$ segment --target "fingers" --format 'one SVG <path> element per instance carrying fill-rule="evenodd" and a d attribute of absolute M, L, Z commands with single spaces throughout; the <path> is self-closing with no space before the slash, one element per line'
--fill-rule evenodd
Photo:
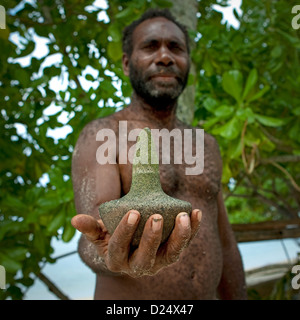
<path fill-rule="evenodd" d="M 176 262 L 179 258 L 179 256 L 182 251 L 187 245 L 191 235 L 191 228 L 190 219 L 187 213 L 183 212 L 177 215 L 175 222 L 175 226 L 164 248 L 164 253 L 165 259 L 168 264 Z"/>
<path fill-rule="evenodd" d="M 154 264 L 156 260 L 156 254 L 161 242 L 163 226 L 163 217 L 158 214 L 153 214 L 147 221 L 144 228 L 143 234 L 141 238 L 139 246 L 137 250 L 135 250 L 129 261 L 129 266 L 134 277 L 137 277 L 148 274 L 151 275 L 154 273 L 150 270 Z"/>
<path fill-rule="evenodd" d="M 154 214 L 147 220 L 139 246 L 134 252 L 130 252 L 130 246 L 132 238 L 140 220 L 140 214 L 137 210 L 132 210 L 126 213 L 112 235 L 109 235 L 101 219 L 97 221 L 93 216 L 86 215 L 78 215 L 74 217 L 71 222 L 73 226 L 81 232 L 86 235 L 87 239 L 94 243 L 105 260 L 107 268 L 113 272 L 122 272 L 134 277 L 139 277 L 145 275 L 152 275 L 158 272 L 162 268 L 177 261 L 183 249 L 187 247 L 189 243 L 197 233 L 203 213 L 199 209 L 194 209 L 190 216 L 184 212 L 179 213 L 176 218 L 174 228 L 167 242 L 161 245 L 162 232 L 163 228 L 163 217 L 158 214 Z"/>
<path fill-rule="evenodd" d="M 125 268 L 128 263 L 128 258 L 130 251 L 130 244 L 134 233 L 137 227 L 138 223 L 140 219 L 140 215 L 138 211 L 132 210 L 125 214 L 118 226 L 115 230 L 109 241 L 108 246 L 108 253 L 106 261 L 108 268 L 112 271 L 117 272 Z"/>
<path fill-rule="evenodd" d="M 198 209 L 194 209 L 192 212 L 191 217 L 191 239 L 189 240 L 192 240 L 196 234 L 199 229 L 202 217 L 202 211 Z"/>
<path fill-rule="evenodd" d="M 187 213 L 183 212 L 178 214 L 175 221 L 175 226 L 167 242 L 160 248 L 158 257 L 157 261 L 160 263 L 163 263 L 167 265 L 175 262 L 178 260 L 181 253 L 188 245 L 197 232 L 199 227 L 202 215 L 202 211 L 195 209 L 192 213 L 190 218 Z"/>
<path fill-rule="evenodd" d="M 99 222 L 94 218 L 92 216 L 83 214 L 79 214 L 79 215 L 74 216 L 71 221 L 72 226 L 81 232 L 81 233 L 85 234 L 88 239 L 89 240 L 93 242 L 98 240 L 105 236 L 105 233 Z"/>
<path fill-rule="evenodd" d="M 140 214 L 138 211 L 134 210 L 130 210 L 130 211 L 126 213 L 117 227 L 114 232 L 111 239 L 112 244 L 110 245 L 118 247 L 123 250 L 123 249 L 129 247 L 134 233 L 138 224 L 140 218 Z"/>

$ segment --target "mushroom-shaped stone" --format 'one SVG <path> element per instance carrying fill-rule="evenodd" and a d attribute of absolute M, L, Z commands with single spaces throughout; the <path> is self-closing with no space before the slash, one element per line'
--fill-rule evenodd
<path fill-rule="evenodd" d="M 156 150 L 151 134 L 150 128 L 143 128 L 140 133 L 137 140 L 135 153 L 133 161 L 132 174 L 132 179 L 130 191 L 126 195 L 119 199 L 106 202 L 100 205 L 99 210 L 100 217 L 103 221 L 110 234 L 112 234 L 124 215 L 130 210 L 137 210 L 141 215 L 140 221 L 132 240 L 132 246 L 138 246 L 142 235 L 145 223 L 152 214 L 159 214 L 163 216 L 163 227 L 162 242 L 166 241 L 174 227 L 176 215 L 181 212 L 185 212 L 190 215 L 192 211 L 191 203 L 168 196 L 162 189 L 160 181 L 158 156 Z"/>

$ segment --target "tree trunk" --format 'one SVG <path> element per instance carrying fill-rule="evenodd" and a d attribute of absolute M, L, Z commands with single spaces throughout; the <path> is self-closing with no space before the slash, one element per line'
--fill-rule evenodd
<path fill-rule="evenodd" d="M 179 22 L 186 26 L 188 30 L 197 30 L 197 18 L 196 14 L 197 12 L 198 4 L 197 0 L 184 0 L 184 6 L 182 0 L 173 0 L 173 6 L 171 9 L 172 14 L 174 15 Z M 178 103 L 177 111 L 177 115 L 179 119 L 187 124 L 191 124 L 193 120 L 194 114 L 195 87 L 195 85 L 191 85 L 186 87 L 184 91 L 180 97 Z M 191 67 L 190 74 L 193 75 L 196 73 L 194 64 L 191 61 Z M 193 44 L 191 40 L 191 51 L 193 48 Z"/>
<path fill-rule="evenodd" d="M 290 220 L 268 221 L 264 222 L 244 224 L 232 224 L 232 228 L 234 232 L 237 242 L 248 242 L 255 241 L 270 240 L 290 238 L 300 238 L 300 219 L 292 219 Z"/>

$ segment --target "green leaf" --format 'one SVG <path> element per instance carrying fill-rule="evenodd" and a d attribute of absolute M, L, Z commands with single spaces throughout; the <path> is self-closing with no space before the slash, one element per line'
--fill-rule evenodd
<path fill-rule="evenodd" d="M 6 272 L 14 273 L 18 271 L 22 268 L 22 264 L 20 262 L 16 261 L 8 256 L 8 255 L 1 252 L 0 253 L 0 265 L 4 266 Z"/>
<path fill-rule="evenodd" d="M 241 120 L 244 122 L 246 119 L 248 122 L 249 125 L 255 121 L 254 114 L 252 110 L 253 109 L 247 108 L 241 108 L 236 112 L 236 116 Z"/>
<path fill-rule="evenodd" d="M 45 194 L 45 196 L 38 199 L 36 204 L 46 212 L 52 209 L 54 209 L 58 207 L 60 205 L 61 201 L 57 194 L 57 192 L 53 192 L 49 191 Z"/>
<path fill-rule="evenodd" d="M 230 179 L 231 178 L 233 177 L 232 173 L 230 169 L 227 161 L 224 161 L 223 164 L 222 182 L 223 183 L 228 183 Z"/>
<path fill-rule="evenodd" d="M 229 94 L 239 103 L 241 102 L 241 99 L 243 87 L 243 77 L 241 72 L 237 70 L 231 70 L 229 71 L 228 71 L 223 74 L 222 85 L 224 90 Z"/>
<path fill-rule="evenodd" d="M 232 140 L 236 138 L 241 132 L 241 129 L 242 125 L 240 121 L 235 117 L 234 117 L 224 125 L 213 130 L 212 129 L 212 134 L 220 135 L 221 136 L 227 139 Z"/>
<path fill-rule="evenodd" d="M 18 56 L 20 57 L 24 57 L 27 56 L 33 52 L 35 48 L 35 42 L 33 41 L 29 41 L 27 44 L 26 48 L 23 51 L 22 49 L 22 53 Z"/>
<path fill-rule="evenodd" d="M 52 77 L 59 76 L 61 74 L 61 70 L 60 67 L 50 66 L 45 68 L 43 74 L 44 72 L 44 76 L 49 76 L 47 77 L 51 79 Z M 46 80 L 45 77 L 44 80 Z"/>
<path fill-rule="evenodd" d="M 223 105 L 214 110 L 214 114 L 218 117 L 224 119 L 225 119 L 231 116 L 233 113 L 235 109 L 234 107 L 225 105 Z"/>
<path fill-rule="evenodd" d="M 298 37 L 291 36 L 291 35 L 284 31 L 279 29 L 277 29 L 275 30 L 279 33 L 292 44 L 297 48 L 300 48 L 300 41 Z"/>
<path fill-rule="evenodd" d="M 28 251 L 26 248 L 22 247 L 17 247 L 13 248 L 13 249 L 9 251 L 9 255 L 12 259 L 19 260 L 17 261 L 24 259 L 26 256 L 26 254 Z"/>
<path fill-rule="evenodd" d="M 123 97 L 130 97 L 132 94 L 132 86 L 126 82 L 123 81 L 122 84 L 121 88 L 122 90 Z"/>
<path fill-rule="evenodd" d="M 42 256 L 46 255 L 47 250 L 49 246 L 49 245 L 47 242 L 47 238 L 46 238 L 44 233 L 43 232 L 40 228 L 36 228 L 36 229 L 34 232 L 34 236 L 33 243 L 34 249 L 36 249 Z"/>
<path fill-rule="evenodd" d="M 296 121 L 295 122 L 290 129 L 288 133 L 290 139 L 293 139 L 297 141 L 299 139 L 300 133 L 300 120 Z"/>
<path fill-rule="evenodd" d="M 34 280 L 32 278 L 28 277 L 29 278 L 24 278 L 20 280 L 20 283 L 23 285 L 27 287 L 31 287 L 34 283 Z"/>
<path fill-rule="evenodd" d="M 52 168 L 51 169 L 48 173 L 49 175 L 50 183 L 58 188 L 61 188 L 64 184 L 63 178 L 63 174 L 61 168 L 57 166 L 56 166 Z"/>
<path fill-rule="evenodd" d="M 299 107 L 292 109 L 292 113 L 297 116 L 300 116 L 300 107 Z"/>
<path fill-rule="evenodd" d="M 120 42 L 109 42 L 107 49 L 107 52 L 110 59 L 115 62 L 120 60 L 121 59 L 123 54 L 122 50 L 122 46 Z"/>
<path fill-rule="evenodd" d="M 272 151 L 276 150 L 276 145 L 269 140 L 266 136 L 263 136 L 262 143 L 261 141 L 260 148 L 262 150 L 264 150 L 268 152 L 272 152 Z"/>
<path fill-rule="evenodd" d="M 274 47 L 271 52 L 271 57 L 275 59 L 280 57 L 281 56 L 283 51 L 282 46 L 278 45 L 279 46 Z"/>
<path fill-rule="evenodd" d="M 256 69 L 252 69 L 248 76 L 245 87 L 243 94 L 243 101 L 246 98 L 251 90 L 252 89 L 253 89 L 257 81 L 258 75 L 257 76 L 257 71 Z"/>
<path fill-rule="evenodd" d="M 85 76 L 86 80 L 90 81 L 94 81 L 95 80 L 93 76 L 90 74 L 88 74 Z"/>
<path fill-rule="evenodd" d="M 217 117 L 214 117 L 206 121 L 205 122 L 203 125 L 204 130 L 209 131 L 211 128 L 212 127 L 221 120 Z"/>
<path fill-rule="evenodd" d="M 17 212 L 23 213 L 23 212 L 27 210 L 27 207 L 22 200 L 17 197 L 14 196 L 10 194 L 7 194 L 6 198 L 2 200 L 2 206 L 6 206 L 12 210 L 12 211 Z"/>
<path fill-rule="evenodd" d="M 204 59 L 204 61 L 202 67 L 205 71 L 205 73 L 207 77 L 211 77 L 214 73 L 214 69 L 212 64 L 208 55 L 206 55 Z"/>
<path fill-rule="evenodd" d="M 166 0 L 153 0 L 155 3 L 156 4 L 161 7 L 164 8 L 171 8 L 173 5 L 174 4 L 170 1 Z"/>
<path fill-rule="evenodd" d="M 240 137 L 238 137 L 230 143 L 228 150 L 228 154 L 230 159 L 236 159 L 240 157 L 242 150 L 242 146 Z"/>
<path fill-rule="evenodd" d="M 273 127 L 278 127 L 283 125 L 288 121 L 285 119 L 275 118 L 267 116 L 255 114 L 254 116 L 256 120 L 260 122 L 262 124 L 266 126 Z"/>
<path fill-rule="evenodd" d="M 71 224 L 70 222 L 65 225 L 62 237 L 62 239 L 64 242 L 68 242 L 72 239 L 75 234 L 76 230 Z"/>
<path fill-rule="evenodd" d="M 108 33 L 111 37 L 114 43 L 115 42 L 120 42 L 122 37 L 121 30 L 120 31 L 120 27 L 119 25 L 114 23 L 115 24 L 110 24 L 110 25 L 108 29 Z"/>
<path fill-rule="evenodd" d="M 260 98 L 268 91 L 269 91 L 270 87 L 271 86 L 267 85 L 265 87 L 252 96 L 248 98 L 250 99 L 247 100 L 248 103 L 256 100 Z"/>
<path fill-rule="evenodd" d="M 206 109 L 211 112 L 215 112 L 214 111 L 216 108 L 218 104 L 216 100 L 210 97 L 209 97 L 204 100 L 203 105 L 205 108 Z"/>
<path fill-rule="evenodd" d="M 49 224 L 47 227 L 47 231 L 51 234 L 56 233 L 57 230 L 64 224 L 66 215 L 64 211 L 62 210 L 59 212 L 58 212 L 51 222 Z"/>
<path fill-rule="evenodd" d="M 259 145 L 261 142 L 261 136 L 260 132 L 255 128 L 254 130 L 252 127 L 247 127 L 246 133 L 244 137 L 244 142 L 246 146 L 252 147 L 254 144 Z"/>
<path fill-rule="evenodd" d="M 115 16 L 116 19 L 120 19 L 127 18 L 131 17 L 132 13 L 133 15 L 134 9 L 133 7 L 129 7 L 121 11 L 117 14 Z"/>
<path fill-rule="evenodd" d="M 22 86 L 26 87 L 30 85 L 31 84 L 30 75 L 25 69 L 21 68 L 20 67 L 17 71 L 17 74 L 15 75 L 16 79 L 18 79 L 22 85 Z"/>
<path fill-rule="evenodd" d="M 236 19 L 239 21 L 241 20 L 241 18 L 236 9 L 237 8 L 233 8 L 233 13 Z"/>

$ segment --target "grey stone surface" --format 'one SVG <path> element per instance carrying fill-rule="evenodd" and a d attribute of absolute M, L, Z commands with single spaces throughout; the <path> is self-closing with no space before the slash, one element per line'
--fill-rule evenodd
<path fill-rule="evenodd" d="M 104 203 L 99 207 L 99 214 L 110 234 L 112 234 L 124 215 L 130 210 L 134 209 L 140 212 L 141 216 L 139 224 L 132 241 L 132 246 L 138 246 L 143 232 L 144 226 L 148 218 L 153 214 L 158 214 L 162 215 L 164 220 L 163 225 L 163 229 L 162 242 L 166 241 L 174 226 L 176 215 L 181 212 L 187 212 L 190 216 L 192 209 L 191 203 L 173 198 L 163 192 L 160 181 L 158 160 L 150 129 L 145 128 L 140 132 L 137 143 L 135 155 L 133 160 L 132 181 L 130 191 L 122 198 Z"/>

